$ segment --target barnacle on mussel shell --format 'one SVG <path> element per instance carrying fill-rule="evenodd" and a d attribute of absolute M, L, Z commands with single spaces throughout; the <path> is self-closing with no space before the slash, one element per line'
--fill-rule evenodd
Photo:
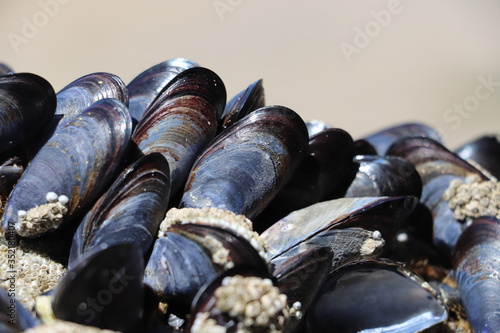
<path fill-rule="evenodd" d="M 131 123 L 129 114 L 123 103 L 113 99 L 106 99 L 95 103 L 78 117 L 56 133 L 39 152 L 25 171 L 9 197 L 2 220 L 2 225 L 5 230 L 14 226 L 16 231 L 21 236 L 33 237 L 58 228 L 72 217 L 79 213 L 95 200 L 115 174 L 116 170 L 121 164 L 130 139 Z"/>

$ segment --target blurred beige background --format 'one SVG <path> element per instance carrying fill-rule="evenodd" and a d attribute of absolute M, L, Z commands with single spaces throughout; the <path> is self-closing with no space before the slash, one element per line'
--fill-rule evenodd
<path fill-rule="evenodd" d="M 153 0 L 133 1 L 61 0 L 0 0 L 0 60 L 19 72 L 34 72 L 48 79 L 57 91 L 78 77 L 96 71 L 110 72 L 119 76 L 127 83 L 142 71 L 164 60 L 180 56 L 189 58 L 219 74 L 225 83 L 229 98 L 257 79 L 263 78 L 267 103 L 285 105 L 297 111 L 305 120 L 322 119 L 347 131 L 357 138 L 388 126 L 410 121 L 424 122 L 438 129 L 451 148 L 485 133 L 500 133 L 500 2 L 493 0 L 472 1 L 458 0 L 412 0 L 329 1 L 311 0 L 217 0 L 195 1 Z"/>

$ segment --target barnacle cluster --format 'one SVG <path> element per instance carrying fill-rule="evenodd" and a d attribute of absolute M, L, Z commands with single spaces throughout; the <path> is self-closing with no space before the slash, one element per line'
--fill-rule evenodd
<path fill-rule="evenodd" d="M 53 323 L 44 325 L 37 326 L 33 328 L 26 330 L 25 333 L 112 333 L 117 331 L 102 329 L 90 326 L 85 326 L 77 324 L 72 322 L 58 320 Z"/>
<path fill-rule="evenodd" d="M 465 183 L 458 179 L 451 181 L 448 189 L 444 192 L 443 197 L 449 204 L 450 208 L 454 211 L 454 217 L 458 220 L 465 220 L 469 218 L 476 218 L 480 216 L 495 216 L 500 218 L 500 183 L 494 180 L 481 181 L 480 176 L 474 174 L 465 178 Z"/>
<path fill-rule="evenodd" d="M 21 210 L 18 211 L 18 222 L 16 225 L 16 230 L 19 235 L 24 236 L 29 236 L 38 234 L 58 227 L 62 221 L 63 217 L 68 211 L 67 205 L 70 199 L 64 195 L 58 195 L 53 192 L 48 192 L 46 196 L 46 203 L 35 207 L 27 211 Z"/>
<path fill-rule="evenodd" d="M 278 288 L 274 286 L 271 280 L 257 277 L 244 277 L 239 275 L 225 277 L 222 281 L 222 284 L 216 290 L 214 295 L 216 299 L 215 305 L 216 309 L 222 313 L 226 314 L 238 322 L 237 332 L 284 332 L 286 327 L 286 321 L 293 317 L 300 318 L 302 315 L 300 311 L 301 306 L 300 302 L 296 302 L 291 308 L 287 304 L 287 295 L 280 293 Z M 225 328 L 218 325 L 216 320 L 210 317 L 208 313 L 204 312 L 197 315 L 192 328 L 192 332 L 225 332 Z"/>
<path fill-rule="evenodd" d="M 4 244 L 0 243 L 0 270 L 2 273 L 0 285 L 8 290 L 13 280 L 15 283 L 15 294 L 24 305 L 29 309 L 33 308 L 36 298 L 42 293 L 54 288 L 59 280 L 66 270 L 61 264 L 39 254 L 28 252 L 19 247 L 11 248 Z"/>
<path fill-rule="evenodd" d="M 264 241 L 259 237 L 258 233 L 252 230 L 252 222 L 243 215 L 238 215 L 226 210 L 211 207 L 209 208 L 183 208 L 181 209 L 173 208 L 168 211 L 165 218 L 160 225 L 159 237 L 164 237 L 169 228 L 173 225 L 178 223 L 183 224 L 193 223 L 210 225 L 233 231 L 237 235 L 244 238 L 256 249 L 259 254 L 266 262 L 269 260 L 266 246 Z M 222 248 L 208 238 L 207 242 L 214 250 L 212 257 L 216 258 L 222 256 L 224 253 L 217 252 Z"/>

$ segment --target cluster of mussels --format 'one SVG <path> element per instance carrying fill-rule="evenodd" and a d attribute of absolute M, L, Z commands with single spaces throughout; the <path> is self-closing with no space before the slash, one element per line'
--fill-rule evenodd
<path fill-rule="evenodd" d="M 227 102 L 223 81 L 213 72 L 187 59 L 175 58 L 149 68 L 126 85 L 117 75 L 95 72 L 75 80 L 56 94 L 47 80 L 30 73 L 15 73 L 0 65 L 0 193 L 2 201 L 0 256 L 0 331 L 5 332 L 393 332 L 500 332 L 500 160 L 500 143 L 495 136 L 485 136 L 453 152 L 446 148 L 436 131 L 422 124 L 403 124 L 354 141 L 347 132 L 318 121 L 304 122 L 299 115 L 284 106 L 266 106 L 261 79 Z"/>

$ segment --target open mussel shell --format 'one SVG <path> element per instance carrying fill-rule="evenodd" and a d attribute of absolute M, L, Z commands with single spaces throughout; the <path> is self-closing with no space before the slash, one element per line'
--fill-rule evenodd
<path fill-rule="evenodd" d="M 6 75 L 14 72 L 13 71 L 8 65 L 7 65 L 3 63 L 0 63 L 0 75 Z"/>
<path fill-rule="evenodd" d="M 265 106 L 265 102 L 264 89 L 262 83 L 262 78 L 261 80 L 256 81 L 232 98 L 226 105 L 222 117 L 220 125 L 220 130 L 223 130 L 255 110 Z"/>
<path fill-rule="evenodd" d="M 56 95 L 50 83 L 43 78 L 37 75 L 28 73 L 13 74 L 0 76 L 0 154 L 32 138 L 52 119 L 56 108 Z"/>
<path fill-rule="evenodd" d="M 450 207 L 448 201 L 444 200 L 443 196 L 449 187 L 452 181 L 457 180 L 465 183 L 465 179 L 472 175 L 476 175 L 482 182 L 489 179 L 479 170 L 449 150 L 439 143 L 431 139 L 423 137 L 404 138 L 397 142 L 388 149 L 387 155 L 399 156 L 407 160 L 414 166 L 422 181 L 422 187 L 421 203 L 430 209 L 434 220 L 433 227 L 433 239 L 434 244 L 445 256 L 449 257 L 452 249 L 458 237 L 466 225 L 454 217 L 454 212 Z"/>
<path fill-rule="evenodd" d="M 280 190 L 276 196 L 255 222 L 256 230 L 260 232 L 268 228 L 271 224 L 292 212 L 330 198 L 344 178 L 351 164 L 353 156 L 353 141 L 350 135 L 342 129 L 331 128 L 320 132 L 310 137 L 307 154 L 303 159 L 284 188 Z"/>
<path fill-rule="evenodd" d="M 273 225 L 261 234 L 261 238 L 266 242 L 272 262 L 277 266 L 282 262 L 310 248 L 325 246 L 331 247 L 334 253 L 333 264 L 333 269 L 346 261 L 364 257 L 371 257 L 383 246 L 384 242 L 391 240 L 400 224 L 410 215 L 417 203 L 418 198 L 410 196 L 402 197 L 383 197 L 343 198 L 322 202 L 291 213 Z"/>
<path fill-rule="evenodd" d="M 107 191 L 87 214 L 81 223 L 74 236 L 70 258 L 70 267 L 86 252 L 96 247 L 109 246 L 116 244 L 129 243 L 137 245 L 142 251 L 144 255 L 148 254 L 150 249 L 157 234 L 159 225 L 164 217 L 168 205 L 170 190 L 169 170 L 167 160 L 160 153 L 153 153 L 143 157 L 125 169 Z"/>
<path fill-rule="evenodd" d="M 426 125 L 418 123 L 409 123 L 405 124 L 387 128 L 362 138 L 367 141 L 376 149 L 377 155 L 381 156 L 385 155 L 390 146 L 399 140 L 410 137 L 426 137 L 441 143 L 442 141 L 438 132 L 432 128 Z"/>
<path fill-rule="evenodd" d="M 354 157 L 353 164 L 357 166 L 357 170 L 356 175 L 346 192 L 345 197 L 357 197 L 396 196 L 401 196 L 408 195 L 420 198 L 422 187 L 421 178 L 411 163 L 400 157 L 389 156 L 359 155 Z"/>
<path fill-rule="evenodd" d="M 216 74 L 207 68 L 196 67 L 182 72 L 171 81 L 162 93 L 145 112 L 134 131 L 132 139 L 142 154 L 157 152 L 163 154 L 169 163 L 172 195 L 182 187 L 192 165 L 197 157 L 216 134 L 218 118 L 223 111 L 226 95 L 224 84 Z"/>
<path fill-rule="evenodd" d="M 128 92 L 124 83 L 119 77 L 113 74 L 102 72 L 98 72 L 83 76 L 72 82 L 66 86 L 57 93 L 57 104 L 56 115 L 62 115 L 63 117 L 59 123 L 57 128 L 61 128 L 65 126 L 83 112 L 88 107 L 99 100 L 111 98 L 119 100 L 126 106 L 128 106 L 129 100 Z"/>
<path fill-rule="evenodd" d="M 197 67 L 198 64 L 188 59 L 182 58 L 173 58 L 158 64 L 146 70 L 133 79 L 127 86 L 130 98 L 129 109 L 134 125 L 138 122 L 151 103 L 168 83 L 179 73 L 190 68 Z"/>
<path fill-rule="evenodd" d="M 330 332 L 386 332 L 397 333 L 401 332 L 410 333 L 421 331 L 445 321 L 447 317 L 447 311 L 438 296 L 425 281 L 401 264 L 385 260 L 370 260 L 354 262 L 343 266 L 332 272 L 320 290 L 314 303 L 307 314 L 307 331 L 313 333 Z"/>
<path fill-rule="evenodd" d="M 143 280 L 143 272 L 144 266 L 142 250 L 132 244 L 120 244 L 87 253 L 86 257 L 63 276 L 54 290 L 52 302 L 52 309 L 56 318 L 74 322 L 85 325 L 125 332 L 137 332 L 139 327 L 142 314 L 144 293 Z"/>
<path fill-rule="evenodd" d="M 474 161 L 497 179 L 500 179 L 500 146 L 499 137 L 494 135 L 487 135 L 476 139 L 459 147 L 455 152 L 458 156 L 467 161 Z"/>
<path fill-rule="evenodd" d="M 468 320 L 475 332 L 500 332 L 500 326 L 500 243 L 500 220 L 493 217 L 480 217 L 463 231 L 455 246 L 452 258 L 459 290 L 467 315 Z"/>
<path fill-rule="evenodd" d="M 188 178 L 180 206 L 193 208 L 214 207 L 244 215 L 251 219 L 255 217 L 266 207 L 276 194 L 287 182 L 307 152 L 308 137 L 306 127 L 300 116 L 290 109 L 280 106 L 266 106 L 251 113 L 221 133 L 217 137 L 205 150 L 195 163 Z"/>
<path fill-rule="evenodd" d="M 15 227 L 19 235 L 28 237 L 37 236 L 56 228 L 89 207 L 101 194 L 103 190 L 116 175 L 117 169 L 121 166 L 131 134 L 131 121 L 126 106 L 117 100 L 107 99 L 93 104 L 77 118 L 56 133 L 38 153 L 25 171 L 9 197 L 2 220 L 3 229 Z"/>
<path fill-rule="evenodd" d="M 255 248 L 245 239 L 229 230 L 214 226 L 188 223 L 174 225 L 169 228 L 164 237 L 160 237 L 156 241 L 145 271 L 145 284 L 151 288 L 162 301 L 176 301 L 177 306 L 183 305 L 188 306 L 193 298 L 201 287 L 215 277 L 218 272 L 240 265 L 247 265 L 258 271 L 268 271 L 267 263 L 261 257 Z"/>

